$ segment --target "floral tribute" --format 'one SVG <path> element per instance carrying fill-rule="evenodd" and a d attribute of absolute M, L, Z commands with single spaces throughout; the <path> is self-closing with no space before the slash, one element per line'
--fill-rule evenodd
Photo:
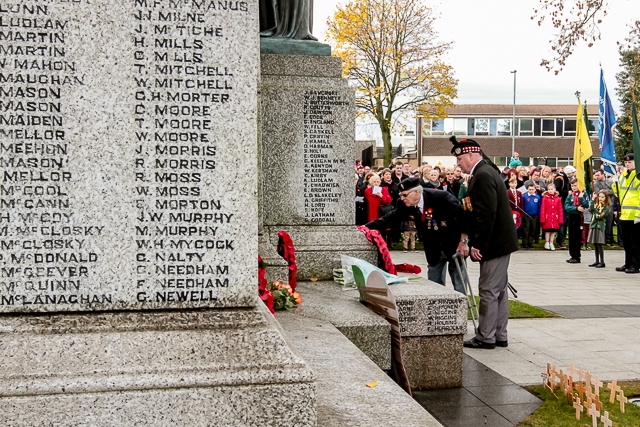
<path fill-rule="evenodd" d="M 297 269 L 295 253 L 295 249 L 292 240 L 286 231 L 280 231 L 278 234 L 278 240 L 277 251 L 279 255 L 283 257 L 288 264 L 288 284 L 293 291 L 295 291 L 297 286 L 297 281 L 296 277 Z"/>
<path fill-rule="evenodd" d="M 258 269 L 259 277 L 258 292 L 261 299 L 269 309 L 275 315 L 275 310 L 279 310 L 290 309 L 302 303 L 301 295 L 296 291 L 297 283 L 296 275 L 297 271 L 297 267 L 295 255 L 295 248 L 289 234 L 281 230 L 278 234 L 278 238 L 277 253 L 287 261 L 288 267 L 288 284 L 276 281 L 269 285 L 266 276 L 266 267 L 264 262 L 261 257 L 258 257 Z"/>
<path fill-rule="evenodd" d="M 270 286 L 269 290 L 273 298 L 274 310 L 281 310 L 295 308 L 297 305 L 302 303 L 302 299 L 299 293 L 293 290 L 290 285 L 275 281 Z"/>
<path fill-rule="evenodd" d="M 268 284 L 266 278 L 266 267 L 261 257 L 259 255 L 258 260 L 258 277 L 259 281 L 258 288 L 258 294 L 261 299 L 265 304 L 271 313 L 275 315 L 274 306 L 274 299 L 272 294 L 268 288 Z"/>
<path fill-rule="evenodd" d="M 420 274 L 422 270 L 419 266 L 410 264 L 393 264 L 386 242 L 379 231 L 370 229 L 364 226 L 358 226 L 357 228 L 364 233 L 368 240 L 376 246 L 378 251 L 378 267 L 383 270 L 391 274 L 396 274 L 399 272 L 415 274 Z"/>

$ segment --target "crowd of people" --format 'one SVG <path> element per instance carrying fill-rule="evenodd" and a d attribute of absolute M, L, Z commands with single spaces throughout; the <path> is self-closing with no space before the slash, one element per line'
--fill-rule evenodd
<path fill-rule="evenodd" d="M 603 170 L 595 170 L 591 193 L 579 190 L 575 167 L 523 166 L 516 152 L 509 163 L 500 173 L 509 201 L 521 248 L 528 249 L 539 243 L 546 251 L 569 250 L 568 264 L 580 263 L 584 251 L 594 251 L 595 261 L 588 266 L 599 268 L 605 268 L 604 247 L 617 245 L 624 248 L 624 220 L 630 221 L 626 235 L 634 236 L 635 207 L 624 215 L 620 202 L 621 197 L 634 197 L 630 204 L 636 205 L 638 187 L 634 187 L 635 171 L 630 184 L 624 185 L 634 168 L 633 153 L 625 157 L 625 166 L 618 169 L 618 176 L 607 176 Z M 463 202 L 468 188 L 469 174 L 465 174 L 459 166 L 433 166 L 427 163 L 413 169 L 410 164 L 394 159 L 388 167 L 373 168 L 356 162 L 356 224 L 362 225 L 375 220 L 394 209 L 400 198 L 399 184 L 406 178 L 417 178 L 422 187 L 445 191 Z M 416 234 L 414 225 L 409 222 L 383 231 L 390 248 L 403 241 L 403 251 L 415 251 Z M 617 270 L 632 273 L 639 272 L 640 262 L 634 254 Z"/>

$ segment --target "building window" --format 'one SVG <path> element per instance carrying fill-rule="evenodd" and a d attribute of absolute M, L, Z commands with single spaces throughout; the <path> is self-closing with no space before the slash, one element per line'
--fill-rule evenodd
<path fill-rule="evenodd" d="M 576 119 L 565 119 L 564 122 L 564 136 L 575 136 L 576 134 Z"/>
<path fill-rule="evenodd" d="M 437 119 L 439 120 L 434 120 L 432 121 L 431 130 L 431 134 L 434 135 L 444 135 L 444 119 Z"/>
<path fill-rule="evenodd" d="M 490 160 L 497 166 L 502 170 L 504 167 L 508 166 L 508 158 L 506 157 L 490 157 Z"/>
<path fill-rule="evenodd" d="M 590 135 L 592 136 L 597 135 L 599 123 L 598 124 L 598 120 L 589 120 L 587 126 L 588 124 L 588 130 Z"/>
<path fill-rule="evenodd" d="M 519 121 L 520 125 L 519 134 L 521 136 L 533 136 L 533 119 L 520 119 Z"/>
<path fill-rule="evenodd" d="M 484 136 L 489 135 L 489 120 L 487 119 L 475 119 L 475 135 Z"/>
<path fill-rule="evenodd" d="M 496 136 L 497 134 L 497 119 L 490 119 L 489 124 L 489 134 L 492 136 Z"/>
<path fill-rule="evenodd" d="M 542 119 L 542 136 L 551 136 L 555 135 L 555 119 Z"/>
<path fill-rule="evenodd" d="M 563 168 L 572 164 L 573 159 L 571 158 L 557 158 L 556 168 L 557 167 L 561 167 Z"/>
<path fill-rule="evenodd" d="M 561 118 L 557 118 L 556 121 L 556 131 L 555 135 L 560 137 L 564 135 L 563 134 L 564 124 L 563 126 L 564 119 Z"/>
<path fill-rule="evenodd" d="M 467 135 L 467 119 L 453 118 L 445 118 L 444 121 L 444 135 Z"/>
<path fill-rule="evenodd" d="M 500 136 L 510 136 L 511 134 L 511 119 L 498 119 L 497 122 L 497 135 Z"/>

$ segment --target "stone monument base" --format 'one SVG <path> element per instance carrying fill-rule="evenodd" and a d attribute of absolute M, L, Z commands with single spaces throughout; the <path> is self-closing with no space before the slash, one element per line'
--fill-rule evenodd
<path fill-rule="evenodd" d="M 5 426 L 85 425 L 98 426 L 251 426 L 259 425 L 316 426 L 314 377 L 302 359 L 289 348 L 278 323 L 260 303 L 257 309 L 212 309 L 185 311 L 98 313 L 5 316 L 0 319 L 0 356 L 4 362 L 0 371 L 0 404 Z"/>
<path fill-rule="evenodd" d="M 333 280 L 332 269 L 341 267 L 341 254 L 363 259 L 376 266 L 378 254 L 376 250 L 355 226 L 333 226 L 329 227 L 305 226 L 271 227 L 267 226 L 263 229 L 269 235 L 269 247 L 276 247 L 278 240 L 278 232 L 282 229 L 288 232 L 295 246 L 296 261 L 298 269 L 297 276 L 298 280 L 308 280 L 313 277 L 323 280 Z M 287 280 L 287 276 L 275 278 L 268 264 L 267 268 L 269 280 Z M 263 254 L 263 246 L 259 246 L 259 252 Z M 268 248 L 264 248 L 264 253 L 269 253 Z"/>

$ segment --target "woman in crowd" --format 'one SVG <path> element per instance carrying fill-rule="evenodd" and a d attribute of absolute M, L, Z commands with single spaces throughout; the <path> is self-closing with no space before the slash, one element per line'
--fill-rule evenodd
<path fill-rule="evenodd" d="M 541 188 L 541 191 L 544 193 L 548 188 L 548 184 L 553 182 L 553 178 L 554 179 L 551 167 L 547 166 L 544 166 L 541 170 L 541 175 L 540 179 L 538 183 Z"/>
<path fill-rule="evenodd" d="M 428 179 L 423 186 L 423 187 L 428 188 L 438 189 L 442 189 L 442 184 L 440 181 L 440 174 L 439 170 L 436 168 L 432 170 L 431 170 L 429 174 Z"/>
<path fill-rule="evenodd" d="M 519 166 L 516 168 L 517 172 L 517 187 L 518 189 L 524 186 L 524 184 L 529 178 L 529 174 L 528 169 L 524 166 Z"/>
<path fill-rule="evenodd" d="M 392 199 L 388 191 L 387 187 L 382 187 L 380 177 L 373 173 L 367 175 L 368 188 L 365 191 L 365 198 L 368 208 L 368 223 L 380 217 L 379 208 L 386 205 L 391 205 Z"/>

